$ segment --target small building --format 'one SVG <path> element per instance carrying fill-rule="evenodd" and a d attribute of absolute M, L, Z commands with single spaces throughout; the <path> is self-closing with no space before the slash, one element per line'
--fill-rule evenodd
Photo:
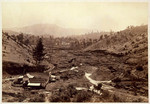
<path fill-rule="evenodd" d="M 12 85 L 18 87 L 16 86 L 21 87 L 21 86 L 24 87 L 29 87 L 42 88 L 40 87 L 45 88 L 48 82 L 49 82 L 49 78 L 45 79 L 47 78 L 37 77 L 36 75 L 36 77 L 32 75 L 31 76 L 28 72 L 26 75 L 18 77 L 18 79 L 14 80 L 14 83 L 13 81 Z"/>
<path fill-rule="evenodd" d="M 45 87 L 47 83 L 47 80 L 46 79 L 38 78 L 30 78 L 28 83 L 27 86 L 30 87 Z"/>

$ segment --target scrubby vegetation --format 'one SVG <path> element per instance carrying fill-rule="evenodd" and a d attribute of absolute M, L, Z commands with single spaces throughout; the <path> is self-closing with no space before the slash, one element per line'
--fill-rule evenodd
<path fill-rule="evenodd" d="M 93 94 L 92 92 L 82 91 L 77 91 L 73 85 L 69 85 L 66 87 L 62 87 L 56 91 L 54 91 L 53 90 L 52 95 L 50 99 L 51 102 L 90 102 L 90 100 Z"/>
<path fill-rule="evenodd" d="M 11 87 L 7 87 L 11 85 L 11 81 L 3 80 L 3 101 L 15 102 L 43 102 L 47 101 L 54 102 L 148 102 L 148 39 L 147 25 L 143 25 L 141 26 L 129 26 L 124 30 L 116 32 L 106 32 L 102 33 L 98 32 L 92 32 L 85 35 L 94 36 L 90 38 L 86 38 L 85 39 L 83 35 L 82 38 L 76 37 L 55 37 L 51 36 L 47 37 L 43 36 L 43 37 L 27 34 L 23 34 L 11 35 L 3 32 L 3 79 L 21 76 L 25 72 L 34 72 L 34 76 L 38 74 L 35 72 L 42 72 L 42 74 L 49 75 L 49 71 L 51 71 L 52 76 L 58 80 L 51 81 L 47 84 L 45 90 L 36 91 L 29 89 L 28 90 L 19 88 Z M 98 81 L 102 81 L 102 84 L 100 85 L 100 89 L 101 95 L 91 90 L 89 90 L 92 85 L 96 88 L 97 86 L 92 83 L 85 75 L 85 73 L 92 74 L 89 76 L 95 83 Z M 41 58 L 37 55 L 38 58 L 33 58 L 33 49 L 37 49 L 35 52 L 40 53 L 42 57 Z M 35 65 L 36 61 L 40 61 L 40 65 L 37 68 Z M 40 39 L 42 40 L 41 45 L 37 45 L 37 41 Z M 77 90 L 76 87 L 83 88 L 82 90 Z M 7 100 L 8 95 L 11 99 Z M 93 37 L 97 34 L 96 39 Z M 43 47 L 39 49 L 38 46 Z M 21 99 L 22 96 L 26 96 L 24 97 Z M 19 94 L 15 92 L 20 92 Z M 42 54 L 47 53 L 44 55 Z"/>

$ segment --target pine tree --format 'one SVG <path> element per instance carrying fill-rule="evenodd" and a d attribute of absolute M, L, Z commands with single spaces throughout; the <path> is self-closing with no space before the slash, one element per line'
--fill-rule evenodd
<path fill-rule="evenodd" d="M 29 39 L 26 39 L 24 42 L 24 44 L 28 46 L 30 42 L 29 43 Z"/>
<path fill-rule="evenodd" d="M 21 34 L 17 35 L 17 38 L 20 43 L 23 43 L 24 36 L 22 32 Z"/>
<path fill-rule="evenodd" d="M 36 63 L 36 65 L 39 65 L 40 63 L 44 58 L 45 53 L 44 52 L 44 46 L 42 42 L 42 41 L 41 37 L 38 41 L 38 42 L 34 50 L 33 51 L 33 58 L 35 59 Z"/>

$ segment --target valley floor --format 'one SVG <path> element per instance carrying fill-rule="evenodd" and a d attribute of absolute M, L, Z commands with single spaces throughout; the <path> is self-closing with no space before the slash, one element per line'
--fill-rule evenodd
<path fill-rule="evenodd" d="M 11 86 L 12 81 L 7 79 L 11 77 L 12 78 L 17 77 L 20 75 L 14 76 L 3 76 L 2 83 L 2 101 L 5 102 L 148 102 L 148 81 L 139 81 L 135 80 L 133 81 L 124 79 L 125 77 L 125 72 L 121 69 L 129 67 L 129 65 L 123 63 L 123 58 L 111 55 L 106 55 L 102 53 L 96 54 L 98 53 L 84 52 L 69 50 L 55 50 L 51 53 L 52 55 L 50 61 L 51 63 L 56 65 L 55 69 L 52 72 L 53 75 L 58 76 L 61 78 L 55 82 L 49 83 L 47 85 L 45 89 L 24 89 L 21 87 L 15 87 Z M 99 84 L 97 83 L 102 83 L 102 89 L 99 91 L 93 88 L 93 86 Z M 112 82 L 114 81 L 112 80 L 118 77 L 122 80 L 124 80 L 125 81 L 117 82 Z M 110 70 L 110 66 L 117 70 L 114 71 Z M 136 83 L 137 87 L 133 86 L 133 83 Z"/>

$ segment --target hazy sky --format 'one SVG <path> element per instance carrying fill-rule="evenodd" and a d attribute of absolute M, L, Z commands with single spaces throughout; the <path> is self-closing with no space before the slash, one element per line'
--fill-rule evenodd
<path fill-rule="evenodd" d="M 148 3 L 144 3 L 140 2 L 139 3 L 133 2 L 134 3 L 128 2 L 129 3 L 121 2 L 123 3 L 116 2 L 112 3 L 108 2 L 60 2 L 33 2 L 23 3 L 7 2 L 3 2 L 2 5 L 2 27 L 5 28 L 17 27 L 21 27 L 34 24 L 55 24 L 62 27 L 67 28 L 83 28 L 97 30 L 102 30 L 106 31 L 115 30 L 125 29 L 128 25 L 135 25 L 148 24 Z"/>

